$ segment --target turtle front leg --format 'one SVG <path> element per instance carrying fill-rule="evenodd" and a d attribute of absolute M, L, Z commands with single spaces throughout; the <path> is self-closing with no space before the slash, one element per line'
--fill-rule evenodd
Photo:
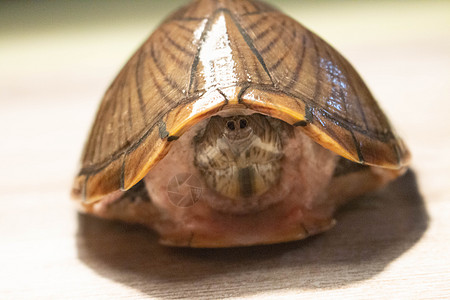
<path fill-rule="evenodd" d="M 407 168 L 405 168 L 398 170 L 388 169 L 375 166 L 362 165 L 348 160 L 341 157 L 338 162 L 333 176 L 328 187 L 323 201 L 327 203 L 333 202 L 337 208 L 338 207 L 355 198 L 363 195 L 367 193 L 381 188 L 403 174 Z"/>
<path fill-rule="evenodd" d="M 150 226 L 157 220 L 159 214 L 157 209 L 154 206 L 143 180 L 140 181 L 140 182 L 127 191 L 117 191 L 102 198 L 101 200 L 91 204 L 80 202 L 79 205 L 79 210 L 85 213 L 89 213 L 102 218 L 117 220 L 120 220 L 132 223 L 139 223 Z"/>

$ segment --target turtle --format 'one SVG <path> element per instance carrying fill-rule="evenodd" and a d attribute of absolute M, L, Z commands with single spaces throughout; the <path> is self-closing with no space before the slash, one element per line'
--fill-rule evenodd
<path fill-rule="evenodd" d="M 194 0 L 168 16 L 125 64 L 104 95 L 83 151 L 80 169 L 75 178 L 71 193 L 80 211 L 100 217 L 145 225 L 158 233 L 161 245 L 209 248 L 247 246 L 295 241 L 326 231 L 335 225 L 334 215 L 338 208 L 348 201 L 384 186 L 404 173 L 410 161 L 410 153 L 405 143 L 398 135 L 359 74 L 341 54 L 316 34 L 272 6 L 260 1 L 246 0 Z"/>

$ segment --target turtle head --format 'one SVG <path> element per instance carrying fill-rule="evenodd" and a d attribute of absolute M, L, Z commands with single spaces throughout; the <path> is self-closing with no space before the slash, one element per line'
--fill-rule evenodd
<path fill-rule="evenodd" d="M 194 139 L 195 147 L 195 163 L 208 187 L 215 191 L 220 195 L 232 200 L 232 207 L 222 207 L 224 203 L 229 203 L 216 198 L 223 210 L 248 211 L 250 206 L 257 210 L 263 209 L 257 197 L 263 194 L 278 182 L 280 173 L 280 161 L 282 157 L 282 148 L 281 139 L 277 130 L 272 125 L 268 117 L 258 114 L 251 115 L 240 115 L 225 117 L 215 116 L 210 119 L 203 132 Z"/>
<path fill-rule="evenodd" d="M 224 126 L 224 136 L 231 142 L 244 140 L 249 138 L 253 133 L 252 124 L 249 124 L 249 118 L 251 121 L 252 117 L 242 116 L 234 116 L 236 117 L 221 118 L 217 121 L 225 124 L 221 125 Z"/>

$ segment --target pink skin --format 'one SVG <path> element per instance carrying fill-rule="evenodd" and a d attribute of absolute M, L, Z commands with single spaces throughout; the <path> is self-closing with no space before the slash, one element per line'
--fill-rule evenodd
<path fill-rule="evenodd" d="M 173 204 L 169 197 L 167 187 L 169 181 L 179 173 L 189 173 L 202 181 L 202 176 L 193 163 L 194 151 L 192 140 L 201 126 L 200 123 L 176 141 L 169 152 L 149 173 L 145 178 L 145 183 L 154 206 L 159 213 L 158 220 L 149 220 L 143 222 L 157 230 L 162 237 L 161 242 L 168 245 L 200 247 L 214 247 L 262 244 L 301 239 L 305 237 L 329 229 L 334 223 L 331 216 L 334 211 L 334 203 L 324 203 L 325 190 L 332 176 L 336 162 L 336 155 L 315 143 L 298 129 L 294 130 L 294 137 L 284 138 L 284 157 L 282 161 L 282 171 L 279 183 L 266 193 L 259 197 L 260 209 L 256 210 L 235 212 L 219 211 L 215 209 L 220 203 L 232 201 L 207 188 L 204 181 L 201 195 L 198 202 L 188 207 L 180 207 Z M 208 205 L 211 201 L 215 205 Z"/>
<path fill-rule="evenodd" d="M 332 217 L 337 207 L 350 199 L 382 186 L 399 176 L 405 170 L 390 170 L 377 167 L 371 167 L 339 177 L 332 177 L 339 159 L 337 155 L 317 144 L 304 134 L 301 128 L 294 128 L 290 136 L 285 131 L 282 136 L 284 155 L 281 161 L 281 173 L 279 182 L 261 196 L 255 196 L 250 199 L 233 200 L 220 195 L 212 189 L 208 188 L 194 162 L 194 150 L 193 139 L 205 125 L 206 120 L 194 126 L 174 142 L 168 153 L 143 179 L 151 202 L 139 197 L 132 199 L 121 191 L 117 191 L 92 204 L 81 204 L 81 210 L 101 217 L 143 224 L 157 231 L 161 237 L 160 242 L 166 245 L 197 247 L 226 247 L 276 243 L 301 239 L 328 230 L 336 223 Z M 169 184 L 174 177 L 183 173 L 190 174 L 195 178 L 194 182 L 201 190 L 200 196 L 195 198 L 196 202 L 191 205 L 178 206 L 169 195 Z M 239 203 L 233 207 L 235 201 L 250 201 L 252 205 L 243 205 Z M 181 193 L 188 193 L 191 188 L 184 187 Z"/>

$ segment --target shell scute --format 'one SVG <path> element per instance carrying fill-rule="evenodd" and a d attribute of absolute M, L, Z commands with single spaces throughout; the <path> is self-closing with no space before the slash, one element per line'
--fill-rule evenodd
<path fill-rule="evenodd" d="M 106 92 L 99 109 L 82 157 L 82 166 L 74 185 L 74 194 L 84 195 L 92 201 L 118 189 L 128 189 L 144 177 L 154 164 L 168 152 L 171 141 L 197 122 L 227 108 L 242 105 L 252 110 L 278 118 L 290 124 L 299 124 L 314 141 L 344 157 L 357 162 L 396 169 L 408 164 L 409 153 L 404 143 L 396 134 L 361 78 L 346 59 L 319 37 L 291 18 L 269 6 L 256 1 L 200 0 L 187 5 L 165 20 L 127 63 Z"/>

